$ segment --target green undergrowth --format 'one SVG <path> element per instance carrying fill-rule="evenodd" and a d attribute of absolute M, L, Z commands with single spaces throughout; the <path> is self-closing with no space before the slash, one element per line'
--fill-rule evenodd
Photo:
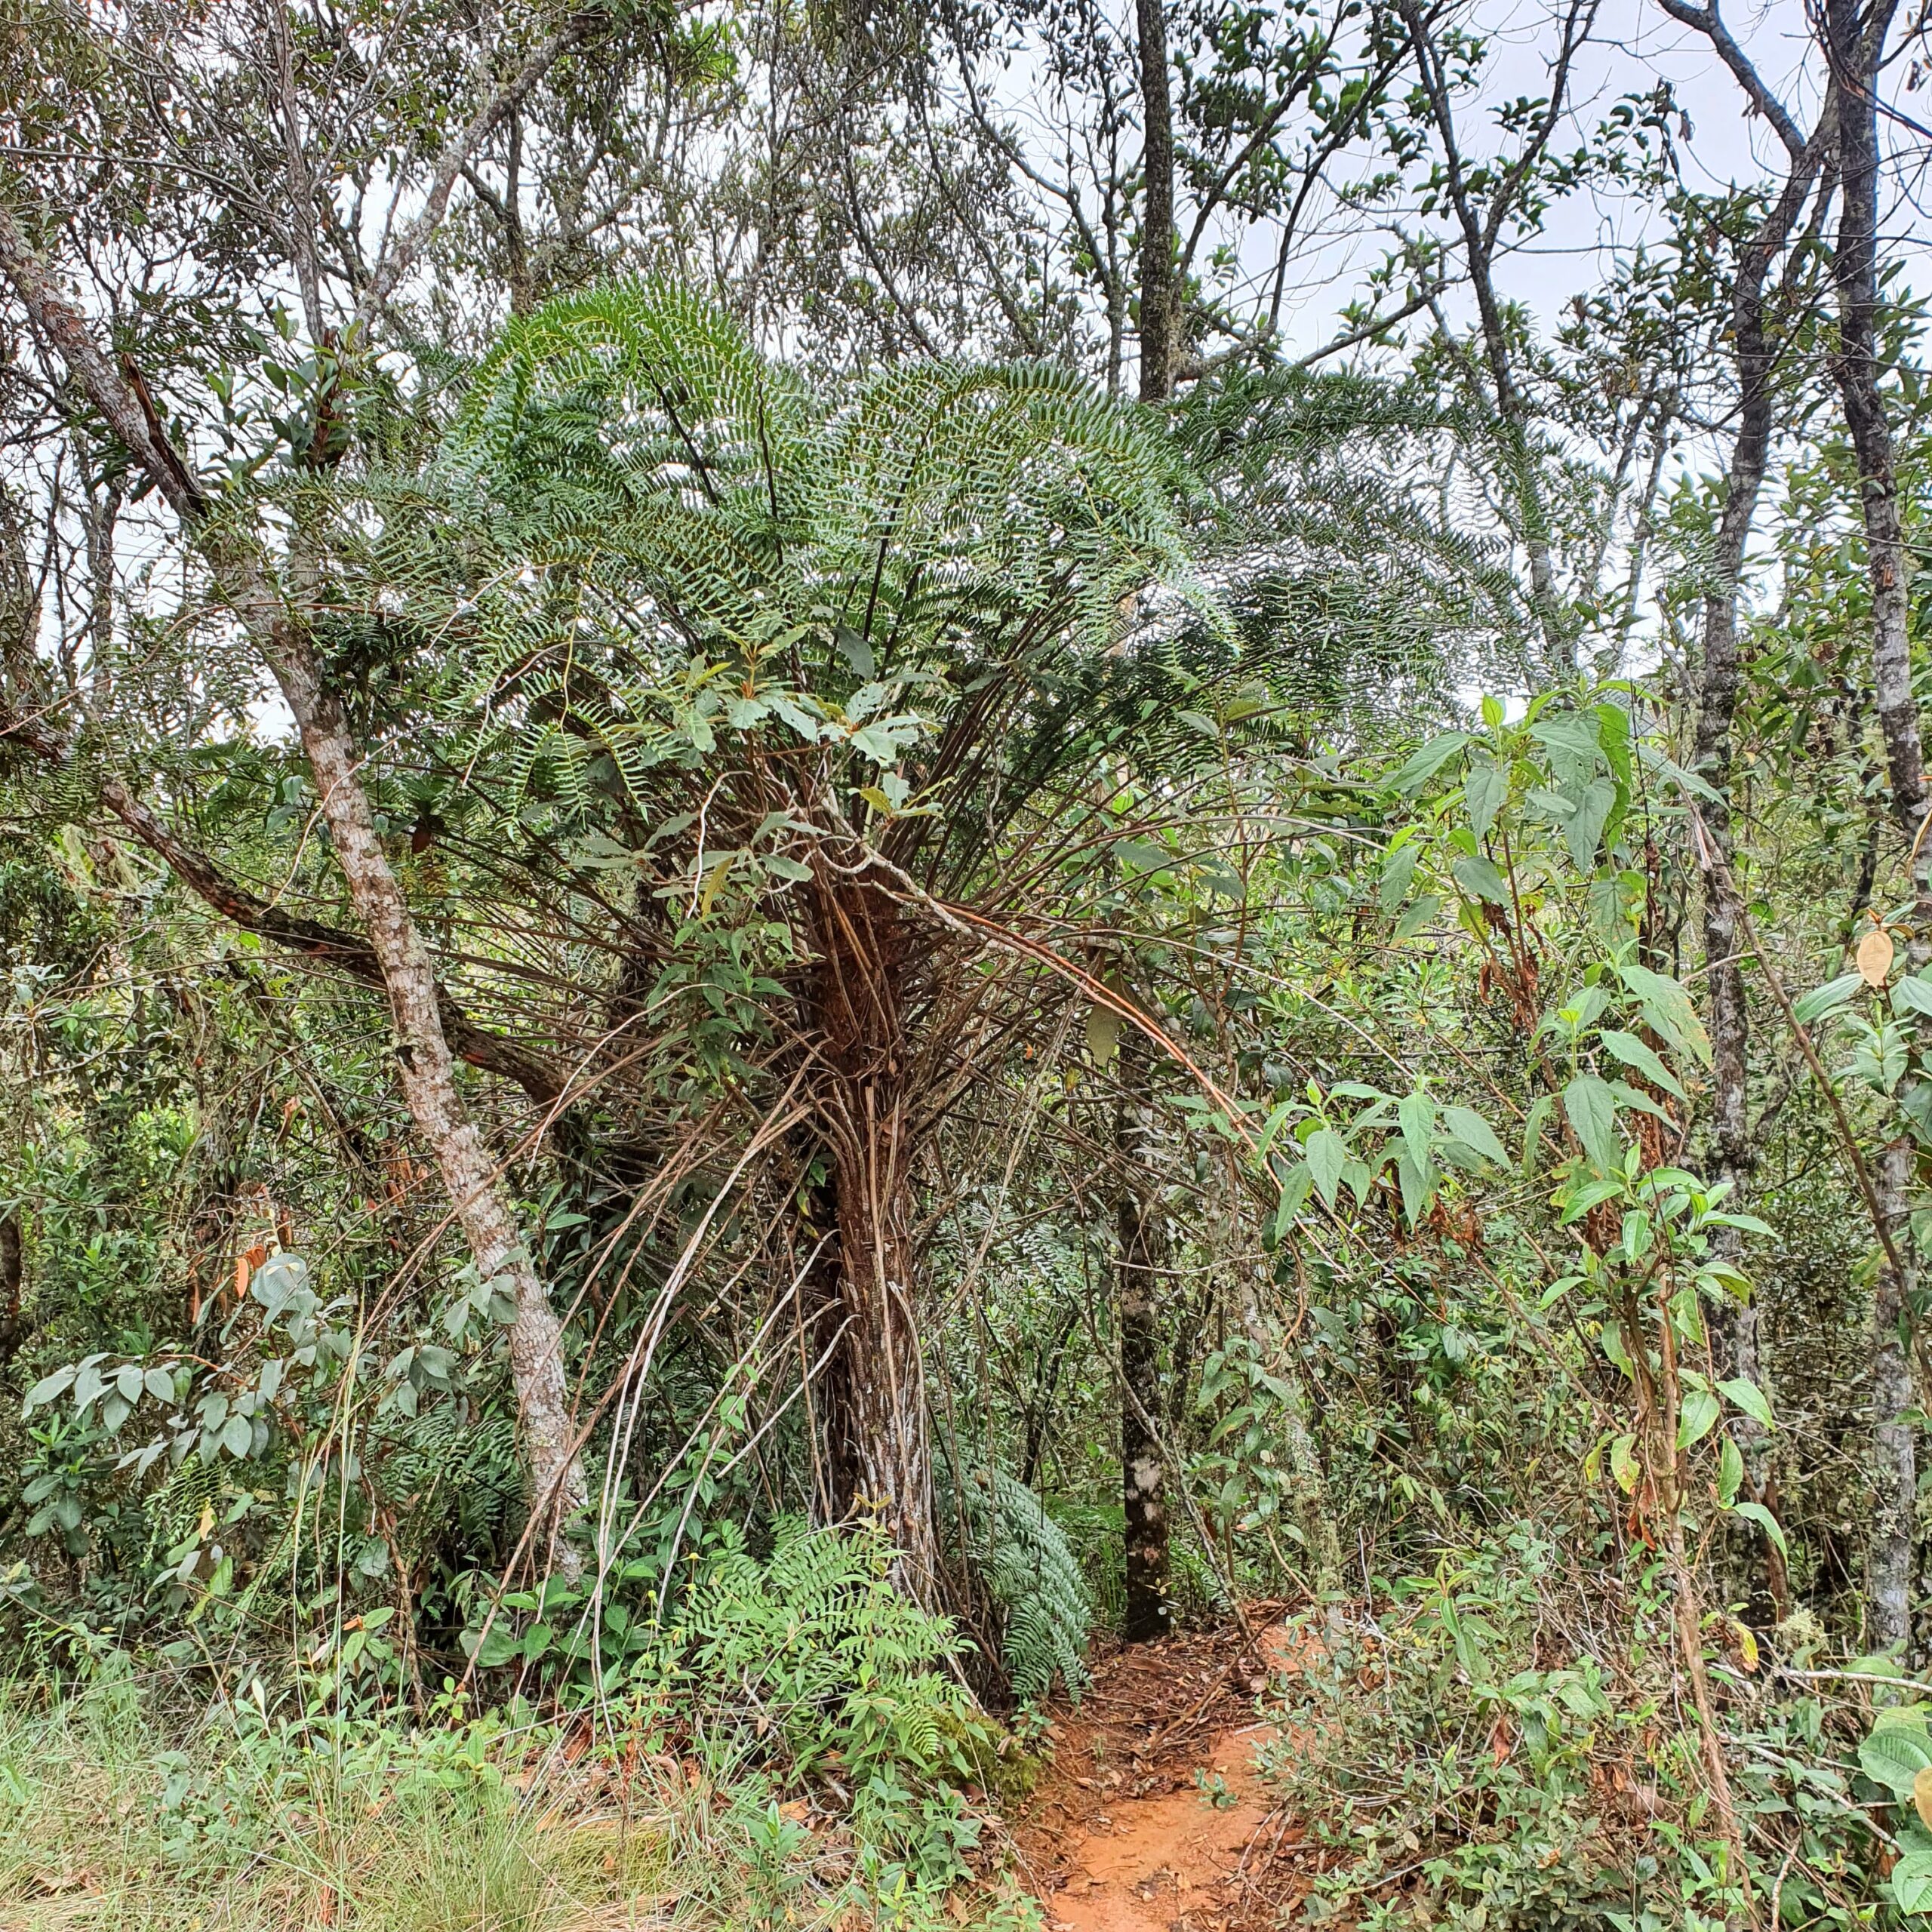
<path fill-rule="evenodd" d="M 12 1932 L 72 1927 L 77 1932 L 595 1932 L 623 1927 L 949 1927 L 972 1924 L 1020 1932 L 1034 1921 L 989 1857 L 912 1858 L 891 1814 L 909 1801 L 918 1816 L 917 1769 L 876 1752 L 859 1792 L 839 1783 L 840 1753 L 808 1777 L 734 1746 L 727 1767 L 700 1750 L 672 1751 L 648 1712 L 629 1706 L 542 1721 L 523 1706 L 478 1714 L 449 1691 L 419 1715 L 284 1715 L 258 1678 L 227 1696 L 140 1670 L 125 1653 L 103 1651 L 66 1686 L 23 1680 L 0 1689 L 0 1924 Z M 949 1786 L 939 1805 L 959 1839 L 968 1804 Z"/>
<path fill-rule="evenodd" d="M 1295 1669 L 1275 1679 L 1277 1737 L 1263 1752 L 1263 1774 L 1306 1830 L 1299 1857 L 1309 1881 L 1288 1923 L 1355 1932 L 1463 1926 L 1472 1932 L 1718 1932 L 1742 1922 L 1841 1932 L 1871 1926 L 1906 1932 L 1932 1911 L 1932 1837 L 1912 1808 L 1915 1778 L 1932 1756 L 1922 1706 L 1872 1706 L 1892 1692 L 1881 1659 L 1847 1660 L 1847 1669 L 1780 1671 L 1780 1651 L 1807 1657 L 1798 1621 L 1758 1637 L 1722 1611 L 1706 1620 L 1707 1663 L 1748 1871 L 1731 1869 L 1695 1721 L 1674 1696 L 1669 1595 L 1660 1568 L 1641 1569 L 1615 1601 L 1569 1549 L 1521 1524 L 1444 1553 L 1432 1571 L 1377 1582 L 1371 1602 L 1315 1606 L 1290 1623 Z"/>

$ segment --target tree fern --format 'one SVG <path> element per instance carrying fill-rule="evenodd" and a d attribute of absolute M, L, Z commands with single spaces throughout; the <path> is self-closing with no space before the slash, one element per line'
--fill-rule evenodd
<path fill-rule="evenodd" d="M 1094 1614 L 1094 1601 L 1072 1549 L 1038 1496 L 1003 1470 L 976 1469 L 959 1481 L 942 1457 L 938 1518 L 957 1537 L 958 1548 L 1001 1613 L 1001 1663 L 1016 1696 L 1026 1703 L 1044 1697 L 1057 1678 L 1076 1699 L 1091 1680 L 1084 1656 Z"/>

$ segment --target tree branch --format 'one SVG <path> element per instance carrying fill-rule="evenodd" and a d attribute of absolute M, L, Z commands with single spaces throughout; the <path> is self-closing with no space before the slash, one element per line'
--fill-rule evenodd
<path fill-rule="evenodd" d="M 575 11 L 559 30 L 537 48 L 509 78 L 485 98 L 465 126 L 438 157 L 423 207 L 412 221 L 385 246 L 358 305 L 358 320 L 366 326 L 389 300 L 444 220 L 453 188 L 477 152 L 510 112 L 523 103 L 561 59 L 583 46 L 610 24 L 610 16 L 602 0 Z"/>
<path fill-rule="evenodd" d="M 1717 0 L 1703 8 L 1688 3 L 1690 0 L 1657 0 L 1663 10 L 1673 19 L 1703 35 L 1733 74 L 1754 108 L 1769 124 L 1794 161 L 1801 158 L 1809 144 L 1806 135 L 1764 81 L 1721 18 Z"/>
<path fill-rule="evenodd" d="M 211 856 L 184 842 L 119 780 L 110 776 L 100 780 L 96 788 L 102 803 L 140 842 L 160 858 L 183 884 L 232 924 L 277 946 L 331 965 L 380 991 L 386 986 L 377 957 L 367 941 L 349 932 L 287 912 L 263 900 L 229 877 Z M 452 1050 L 466 1063 L 514 1082 L 540 1105 L 549 1106 L 564 1092 L 568 1081 L 540 1057 L 475 1024 L 445 989 L 438 987 L 438 1007 Z M 71 743 L 42 721 L 0 710 L 0 740 L 18 743 L 48 765 L 72 771 L 76 761 Z"/>

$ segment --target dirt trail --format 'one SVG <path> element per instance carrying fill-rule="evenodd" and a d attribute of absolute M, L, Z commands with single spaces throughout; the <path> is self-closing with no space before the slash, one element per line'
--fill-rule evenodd
<path fill-rule="evenodd" d="M 1097 1664 L 1094 1687 L 1079 1710 L 1061 1717 L 1055 1758 L 1018 1835 L 1023 1859 L 1053 1932 L 1228 1932 L 1272 1917 L 1283 1894 L 1276 1854 L 1296 1836 L 1254 1773 L 1255 1749 L 1275 1735 L 1255 1709 L 1266 1677 L 1237 1636 L 1217 1633 L 1118 1651 Z M 1281 1632 L 1273 1628 L 1262 1639 L 1270 1668 L 1282 1668 Z"/>

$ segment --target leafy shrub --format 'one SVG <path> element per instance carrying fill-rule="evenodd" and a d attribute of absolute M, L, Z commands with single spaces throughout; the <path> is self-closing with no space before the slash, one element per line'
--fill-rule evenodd
<path fill-rule="evenodd" d="M 1386 1889 L 1413 1887 L 1423 1921 L 1538 1929 L 1598 1924 L 1623 1894 L 1601 1830 L 1591 1761 L 1629 1721 L 1613 1699 L 1603 1665 L 1587 1654 L 1557 1662 L 1538 1660 L 1539 1593 L 1553 1564 L 1551 1551 L 1527 1532 L 1440 1564 L 1434 1576 L 1398 1583 L 1386 1614 L 1357 1623 L 1310 1611 L 1295 1625 L 1300 1663 L 1285 1682 L 1284 1739 L 1266 1752 L 1266 1770 L 1310 1822 L 1309 1841 L 1337 1853 L 1303 1909 L 1309 1923 L 1368 1906 L 1364 1925 L 1396 1923 Z"/>
<path fill-rule="evenodd" d="M 926 1612 L 893 1586 L 894 1549 L 876 1528 L 815 1529 L 798 1517 L 779 1518 L 769 1555 L 758 1557 L 734 1524 L 715 1527 L 681 1587 L 665 1588 L 655 1559 L 635 1558 L 608 1577 L 598 1598 L 556 1583 L 502 1598 L 496 1623 L 471 1635 L 481 1665 L 541 1664 L 562 1695 L 597 1703 L 626 1700 L 626 1724 L 664 1747 L 691 1752 L 718 1786 L 746 1785 L 754 1792 L 824 1789 L 846 1810 L 860 1866 L 881 1883 L 897 1871 L 919 1885 L 943 1889 L 962 1873 L 981 1826 L 959 1789 L 974 1772 L 966 1740 L 980 1719 L 955 1668 L 959 1641 L 949 1620 Z M 748 1829 L 768 1852 L 777 1841 L 761 1801 Z"/>

